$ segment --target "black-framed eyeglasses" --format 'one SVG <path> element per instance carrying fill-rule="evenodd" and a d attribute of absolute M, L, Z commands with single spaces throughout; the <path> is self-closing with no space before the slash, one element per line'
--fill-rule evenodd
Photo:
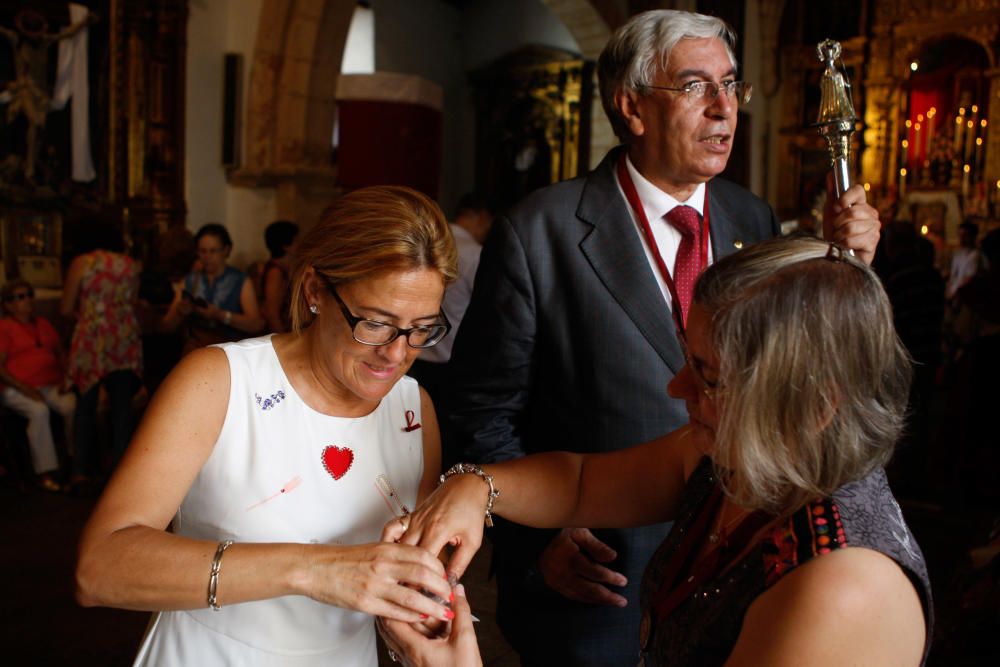
<path fill-rule="evenodd" d="M 354 341 L 371 346 L 383 346 L 391 343 L 401 336 L 406 338 L 408 346 L 418 349 L 430 348 L 439 343 L 452 328 L 443 311 L 439 314 L 444 322 L 426 325 L 420 325 L 404 329 L 387 323 L 355 316 L 340 297 L 333 284 L 329 280 L 317 273 L 339 305 L 341 312 L 351 328 Z"/>
<path fill-rule="evenodd" d="M 643 88 L 684 93 L 687 100 L 691 102 L 701 102 L 707 104 L 713 103 L 722 91 L 739 105 L 744 105 L 749 103 L 752 93 L 752 84 L 744 81 L 727 81 L 720 83 L 708 81 L 694 81 L 679 87 L 672 87 L 648 85 L 642 85 Z"/>
<path fill-rule="evenodd" d="M 27 290 L 29 291 L 16 292 L 6 296 L 3 300 L 7 303 L 29 299 L 34 298 L 34 294 L 33 290 Z"/>
<path fill-rule="evenodd" d="M 681 330 L 677 330 L 677 337 L 684 355 L 686 364 L 699 385 L 704 396 L 710 400 L 715 400 L 721 393 L 725 391 L 725 387 L 717 382 L 711 382 L 706 379 L 700 368 L 698 363 L 694 360 L 689 351 L 685 332 Z"/>

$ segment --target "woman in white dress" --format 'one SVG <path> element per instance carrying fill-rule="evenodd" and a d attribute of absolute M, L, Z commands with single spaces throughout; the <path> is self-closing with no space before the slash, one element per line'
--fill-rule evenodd
<path fill-rule="evenodd" d="M 424 195 L 403 187 L 372 187 L 340 198 L 301 240 L 291 273 L 293 332 L 199 349 L 183 359 L 156 393 L 139 428 L 82 534 L 77 571 L 77 597 L 82 604 L 157 611 L 135 664 L 373 665 L 377 664 L 372 614 L 409 622 L 454 617 L 447 604 L 451 591 L 442 563 L 423 548 L 379 541 L 384 523 L 403 516 L 433 489 L 440 466 L 439 432 L 431 400 L 405 373 L 421 350 L 438 343 L 450 327 L 439 308 L 445 287 L 456 275 L 456 252 L 448 226 L 437 206 Z"/>

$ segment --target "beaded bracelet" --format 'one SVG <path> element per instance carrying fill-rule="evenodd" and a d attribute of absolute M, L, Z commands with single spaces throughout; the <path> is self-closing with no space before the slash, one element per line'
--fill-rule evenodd
<path fill-rule="evenodd" d="M 221 562 L 224 552 L 233 544 L 233 540 L 227 540 L 219 543 L 212 562 L 208 590 L 208 606 L 215 611 L 220 611 L 222 607 L 217 604 L 217 587 L 219 575 L 221 568 Z"/>
<path fill-rule="evenodd" d="M 500 495 L 500 491 L 495 488 L 493 481 L 493 476 L 485 472 L 480 466 L 469 463 L 457 463 L 450 468 L 439 477 L 439 484 L 444 483 L 449 477 L 459 474 L 473 474 L 483 479 L 489 485 L 489 491 L 485 514 L 484 522 L 487 527 L 493 527 L 492 511 L 495 499 Z"/>

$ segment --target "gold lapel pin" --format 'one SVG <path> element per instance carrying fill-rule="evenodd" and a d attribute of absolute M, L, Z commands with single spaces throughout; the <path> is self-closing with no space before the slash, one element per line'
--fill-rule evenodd
<path fill-rule="evenodd" d="M 739 250 L 743 248 L 743 242 L 740 240 L 735 240 L 733 244 L 736 249 Z"/>

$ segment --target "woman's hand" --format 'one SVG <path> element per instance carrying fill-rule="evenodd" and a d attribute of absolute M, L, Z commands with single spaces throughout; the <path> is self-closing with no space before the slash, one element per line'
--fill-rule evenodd
<path fill-rule="evenodd" d="M 454 613 L 446 606 L 421 593 L 424 589 L 446 601 L 451 595 L 451 589 L 440 561 L 425 549 L 391 542 L 351 546 L 307 546 L 309 562 L 303 593 L 320 602 L 411 623 L 431 618 L 449 621 Z"/>
<path fill-rule="evenodd" d="M 216 321 L 223 322 L 224 312 L 220 307 L 213 303 L 209 303 L 205 306 L 201 306 L 195 305 L 194 308 L 198 315 L 208 321 Z"/>
<path fill-rule="evenodd" d="M 41 392 L 36 388 L 26 383 L 22 383 L 18 388 L 20 392 L 30 399 L 35 401 L 44 403 L 45 399 Z"/>
<path fill-rule="evenodd" d="M 433 554 L 440 554 L 447 544 L 454 548 L 448 562 L 448 570 L 459 579 L 481 545 L 484 527 L 484 514 L 489 488 L 485 482 L 474 474 L 454 475 L 435 490 L 408 518 L 405 527 L 399 519 L 386 525 L 386 531 L 389 539 L 398 539 L 401 544 L 417 545 L 426 549 Z"/>
<path fill-rule="evenodd" d="M 471 611 L 462 584 L 455 587 L 455 598 L 454 602 L 455 618 L 449 634 L 445 637 L 428 637 L 415 627 L 405 623 L 385 618 L 378 618 L 376 624 L 390 652 L 390 657 L 406 666 L 421 667 L 451 666 L 462 667 L 474 667 L 481 666 L 482 662 L 472 622 Z"/>

